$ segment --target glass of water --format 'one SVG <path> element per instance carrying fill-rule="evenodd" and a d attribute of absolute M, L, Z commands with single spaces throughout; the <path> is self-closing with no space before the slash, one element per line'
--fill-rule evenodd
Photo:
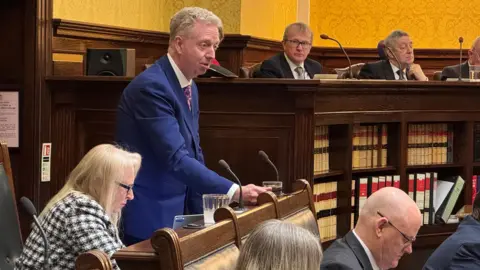
<path fill-rule="evenodd" d="M 230 198 L 225 194 L 204 194 L 203 197 L 203 205 L 204 221 L 205 225 L 208 225 L 215 224 L 214 217 L 214 212 L 219 208 L 223 206 L 228 206 L 230 202 Z"/>
<path fill-rule="evenodd" d="M 480 81 L 480 65 L 470 65 L 469 70 L 469 80 L 472 81 L 476 82 Z"/>

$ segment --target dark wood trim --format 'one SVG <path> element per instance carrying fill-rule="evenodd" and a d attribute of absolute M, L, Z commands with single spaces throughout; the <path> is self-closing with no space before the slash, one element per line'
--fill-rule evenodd
<path fill-rule="evenodd" d="M 61 19 L 53 19 L 53 34 L 60 37 L 79 38 L 103 40 L 129 41 L 131 42 L 160 44 L 164 45 L 168 43 L 169 34 L 156 31 L 140 30 L 128 28 L 95 24 Z"/>
<path fill-rule="evenodd" d="M 51 190 L 50 183 L 40 183 L 41 177 L 41 171 L 40 164 L 42 143 L 49 143 L 50 132 L 51 96 L 45 85 L 45 77 L 52 75 L 52 28 L 53 6 L 53 0 L 39 0 L 37 10 L 37 16 L 35 54 L 35 102 L 34 107 L 33 140 L 33 157 L 34 169 L 33 180 L 39 187 L 37 190 L 38 194 L 35 198 L 35 202 L 38 208 L 42 210 L 46 203 L 51 197 L 48 191 Z M 50 170 L 54 170 L 54 165 Z M 56 146 L 52 145 L 53 150 Z"/>

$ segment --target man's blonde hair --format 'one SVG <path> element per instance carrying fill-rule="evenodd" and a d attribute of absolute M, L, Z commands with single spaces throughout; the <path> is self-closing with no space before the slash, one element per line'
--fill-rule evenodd
<path fill-rule="evenodd" d="M 77 192 L 87 195 L 100 204 L 106 212 L 113 224 L 118 225 L 121 213 L 114 213 L 112 208 L 115 194 L 118 189 L 117 182 L 121 182 L 124 178 L 126 169 L 132 168 L 135 178 L 141 165 L 141 156 L 136 153 L 131 153 L 120 148 L 120 147 L 108 144 L 101 144 L 91 149 L 82 159 L 70 174 L 67 181 L 63 187 L 48 203 L 40 215 L 42 219 L 58 201 L 60 201 L 73 192 Z"/>
<path fill-rule="evenodd" d="M 224 36 L 223 29 L 223 25 L 221 19 L 212 12 L 206 9 L 198 7 L 185 7 L 179 11 L 171 18 L 170 23 L 170 36 L 169 41 L 171 42 L 178 36 L 188 35 L 195 25 L 196 22 L 215 25 L 218 29 L 219 33 L 219 39 L 222 40 Z"/>
<path fill-rule="evenodd" d="M 240 254 L 237 263 L 236 270 L 260 270 L 267 269 L 286 270 L 295 269 L 316 270 L 320 269 L 321 260 L 323 256 L 320 244 L 320 239 L 307 230 L 291 223 L 285 221 L 275 220 L 268 220 L 257 226 L 251 233 L 245 243 L 241 248 Z"/>

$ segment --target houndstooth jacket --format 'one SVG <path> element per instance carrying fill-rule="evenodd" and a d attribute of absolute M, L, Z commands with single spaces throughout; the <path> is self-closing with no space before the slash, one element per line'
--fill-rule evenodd
<path fill-rule="evenodd" d="M 76 192 L 68 195 L 63 199 L 56 203 L 40 222 L 43 229 L 44 229 L 50 245 L 50 257 L 49 261 L 51 269 L 75 269 L 75 261 L 78 255 L 91 250 L 96 249 L 102 250 L 110 256 L 116 251 L 124 246 L 118 236 L 116 227 L 110 221 L 103 208 L 94 200 L 89 196 Z M 44 246 L 40 232 L 35 225 L 27 240 L 22 253 L 16 262 L 15 269 L 21 270 L 26 269 L 42 269 L 44 264 Z M 119 269 L 115 261 L 112 259 L 113 269 Z"/>

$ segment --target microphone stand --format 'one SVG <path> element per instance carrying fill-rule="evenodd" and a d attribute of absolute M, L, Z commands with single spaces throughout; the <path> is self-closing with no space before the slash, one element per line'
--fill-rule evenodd
<path fill-rule="evenodd" d="M 391 54 L 392 54 L 394 58 L 397 63 L 398 67 L 401 71 L 399 76 L 401 80 L 404 80 L 405 78 L 403 72 L 403 66 L 398 59 L 391 49 L 390 47 L 385 47 L 390 53 Z"/>
<path fill-rule="evenodd" d="M 462 81 L 462 74 L 461 70 L 462 58 L 462 51 L 463 37 L 459 37 L 460 49 L 460 55 L 459 68 L 459 72 L 458 81 Z"/>
<path fill-rule="evenodd" d="M 37 212 L 32 202 L 26 197 L 21 197 L 20 202 L 28 214 L 32 216 L 35 224 L 40 232 L 41 235 L 44 242 L 45 247 L 44 256 L 44 269 L 46 270 L 50 270 L 49 257 L 49 250 L 50 248 L 47 236 L 40 223 L 37 217 Z"/>
<path fill-rule="evenodd" d="M 230 174 L 236 181 L 233 182 L 236 182 L 239 186 L 239 204 L 237 208 L 236 206 L 233 210 L 238 213 L 241 213 L 247 210 L 246 209 L 244 206 L 243 195 L 242 185 L 239 179 L 236 175 L 231 169 L 227 162 L 224 160 L 222 159 L 217 163 L 229 172 Z"/>
<path fill-rule="evenodd" d="M 348 68 L 349 72 L 349 75 L 350 79 L 354 79 L 351 66 L 352 66 L 350 59 L 348 55 L 339 41 L 333 38 L 332 38 L 325 34 L 321 34 L 320 37 L 325 40 L 331 40 L 337 43 L 340 48 L 345 56 L 346 56 L 349 66 Z"/>
<path fill-rule="evenodd" d="M 273 168 L 276 174 L 276 181 L 280 181 L 279 177 L 279 173 L 278 170 L 271 160 L 270 160 L 268 156 L 263 150 L 259 150 L 258 155 Z"/>

